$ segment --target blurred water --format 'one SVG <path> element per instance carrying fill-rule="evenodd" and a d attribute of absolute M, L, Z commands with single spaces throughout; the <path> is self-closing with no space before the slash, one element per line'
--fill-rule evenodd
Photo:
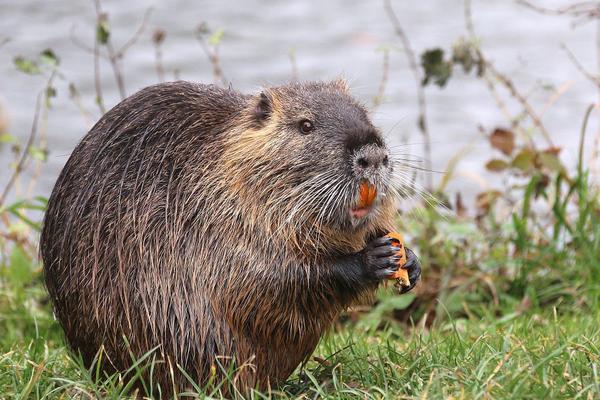
<path fill-rule="evenodd" d="M 202 20 L 225 31 L 221 47 L 221 60 L 224 73 L 237 90 L 254 91 L 265 85 L 284 82 L 291 77 L 290 48 L 295 50 L 300 79 L 328 79 L 343 76 L 349 80 L 354 94 L 369 105 L 378 88 L 382 70 L 381 46 L 392 46 L 390 75 L 384 103 L 373 114 L 374 122 L 383 129 L 394 144 L 408 142 L 408 146 L 397 150 L 422 156 L 422 141 L 415 124 L 417 113 L 414 82 L 398 40 L 387 18 L 381 2 L 350 0 L 287 2 L 261 0 L 233 1 L 152 0 L 106 1 L 102 4 L 110 16 L 115 43 L 122 43 L 132 34 L 148 6 L 154 9 L 142 39 L 128 52 L 123 64 L 128 95 L 157 81 L 151 35 L 157 27 L 168 32 L 163 48 L 168 77 L 172 79 L 174 70 L 179 70 L 182 79 L 212 82 L 211 68 L 192 32 Z M 10 41 L 0 49 L 0 100 L 9 116 L 10 132 L 24 139 L 29 133 L 36 95 L 44 84 L 43 79 L 26 75 L 15 70 L 12 59 L 17 55 L 32 56 L 49 47 L 59 55 L 64 76 L 56 85 L 59 92 L 48 119 L 49 158 L 37 187 L 37 193 L 48 195 L 59 171 L 76 144 L 100 115 L 94 104 L 93 57 L 75 45 L 70 37 L 72 31 L 84 42 L 93 44 L 94 14 L 92 1 L 58 0 L 0 0 L 0 38 L 9 37 Z M 563 154 L 571 163 L 576 155 L 577 137 L 585 107 L 596 99 L 596 89 L 578 73 L 559 46 L 564 42 L 591 71 L 596 69 L 594 46 L 595 24 L 589 23 L 573 29 L 569 20 L 563 17 L 541 16 L 508 0 L 475 0 L 473 7 L 476 28 L 486 52 L 500 70 L 511 76 L 520 88 L 531 96 L 531 104 L 539 111 L 553 92 L 539 88 L 542 84 L 557 87 L 568 82 L 569 88 L 542 118 L 557 144 L 566 147 Z M 478 124 L 489 130 L 506 122 L 483 83 L 458 71 L 445 90 L 427 88 L 434 170 L 444 170 L 449 158 L 471 143 L 471 150 L 458 165 L 458 177 L 453 183 L 452 189 L 473 193 L 492 178 L 483 168 L 484 162 L 493 154 L 477 129 Z M 426 1 L 395 1 L 395 8 L 416 51 L 438 46 L 449 48 L 454 40 L 464 34 L 463 2 L 459 0 L 430 0 Z M 114 105 L 119 99 L 109 66 L 103 63 L 104 96 L 108 107 Z M 81 92 L 86 108 L 92 111 L 92 121 L 86 121 L 68 96 L 68 82 L 73 82 Z M 0 186 L 7 180 L 9 152 L 4 148 L 0 152 Z M 569 4 L 564 1 L 544 1 L 543 5 L 551 7 Z M 597 128 L 597 121 L 592 121 L 592 132 Z"/>

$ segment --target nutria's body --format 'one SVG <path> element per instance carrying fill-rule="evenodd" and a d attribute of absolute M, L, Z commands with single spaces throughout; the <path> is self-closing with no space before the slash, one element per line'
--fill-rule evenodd
<path fill-rule="evenodd" d="M 155 348 L 165 362 L 154 367 L 153 383 L 160 384 L 163 394 L 192 386 L 178 370 L 177 364 L 201 385 L 221 366 L 236 368 L 235 383 L 239 388 L 264 387 L 283 381 L 313 350 L 322 334 L 348 305 L 373 293 L 379 282 L 395 269 L 394 248 L 381 236 L 392 229 L 394 202 L 390 193 L 387 148 L 362 107 L 350 97 L 343 81 L 328 83 L 295 84 L 269 89 L 255 97 L 201 84 L 177 82 L 149 87 L 123 101 L 103 117 L 75 149 L 60 176 L 50 198 L 41 239 L 41 248 L 47 286 L 70 345 L 90 364 L 102 346 L 104 369 L 125 371 L 136 358 Z M 377 199 L 370 209 L 356 209 L 358 184 L 367 180 L 377 187 Z M 419 267 L 410 251 L 409 268 L 414 282 L 419 276 Z"/>

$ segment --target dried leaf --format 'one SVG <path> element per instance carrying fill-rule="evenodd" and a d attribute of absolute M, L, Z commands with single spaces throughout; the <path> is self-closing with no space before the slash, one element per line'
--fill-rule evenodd
<path fill-rule="evenodd" d="M 509 167 L 509 163 L 503 160 L 499 159 L 493 159 L 486 163 L 485 167 L 490 171 L 495 172 L 499 172 L 504 170 L 508 168 Z"/>
<path fill-rule="evenodd" d="M 459 217 L 464 217 L 466 214 L 467 210 L 465 206 L 463 201 L 461 192 L 457 192 L 456 194 L 455 201 L 455 205 L 456 215 Z"/>
<path fill-rule="evenodd" d="M 492 147 L 499 150 L 506 155 L 511 155 L 514 150 L 515 146 L 515 134 L 511 131 L 500 128 L 496 128 L 490 137 L 490 142 Z"/>
<path fill-rule="evenodd" d="M 488 191 L 479 193 L 476 197 L 476 205 L 478 209 L 484 213 L 488 212 L 493 202 L 501 196 L 501 192 L 493 190 Z"/>
<path fill-rule="evenodd" d="M 529 170 L 534 167 L 534 162 L 536 157 L 536 153 L 530 149 L 523 149 L 515 156 L 511 163 L 513 167 L 522 170 L 520 171 L 525 171 Z"/>
<path fill-rule="evenodd" d="M 552 154 L 556 156 L 560 156 L 559 155 L 562 150 L 562 148 L 560 147 L 550 147 L 542 151 L 545 153 Z"/>
<path fill-rule="evenodd" d="M 152 37 L 152 41 L 156 44 L 158 45 L 162 43 L 164 40 L 166 36 L 166 32 L 165 31 L 161 29 L 156 29 L 158 30 L 155 30 Z"/>

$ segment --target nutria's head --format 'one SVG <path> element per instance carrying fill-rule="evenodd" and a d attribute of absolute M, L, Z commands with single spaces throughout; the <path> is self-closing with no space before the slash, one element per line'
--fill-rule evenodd
<path fill-rule="evenodd" d="M 235 161 L 232 169 L 238 171 L 234 184 L 247 205 L 249 200 L 255 213 L 254 218 L 260 223 L 265 223 L 270 233 L 298 239 L 297 245 L 313 252 L 319 248 L 361 246 L 366 234 L 383 226 L 389 227 L 393 202 L 390 185 L 392 170 L 389 152 L 381 134 L 372 124 L 364 107 L 351 96 L 344 80 L 324 83 L 298 83 L 268 89 L 251 98 L 245 125 L 238 135 L 233 135 L 224 157 L 229 162 Z"/>

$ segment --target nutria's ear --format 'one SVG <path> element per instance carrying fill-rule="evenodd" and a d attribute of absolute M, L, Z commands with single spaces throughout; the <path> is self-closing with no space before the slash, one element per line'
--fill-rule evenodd
<path fill-rule="evenodd" d="M 262 122 L 268 119 L 272 113 L 273 107 L 273 103 L 271 97 L 264 92 L 261 92 L 259 96 L 253 112 L 255 118 L 257 122 Z"/>

